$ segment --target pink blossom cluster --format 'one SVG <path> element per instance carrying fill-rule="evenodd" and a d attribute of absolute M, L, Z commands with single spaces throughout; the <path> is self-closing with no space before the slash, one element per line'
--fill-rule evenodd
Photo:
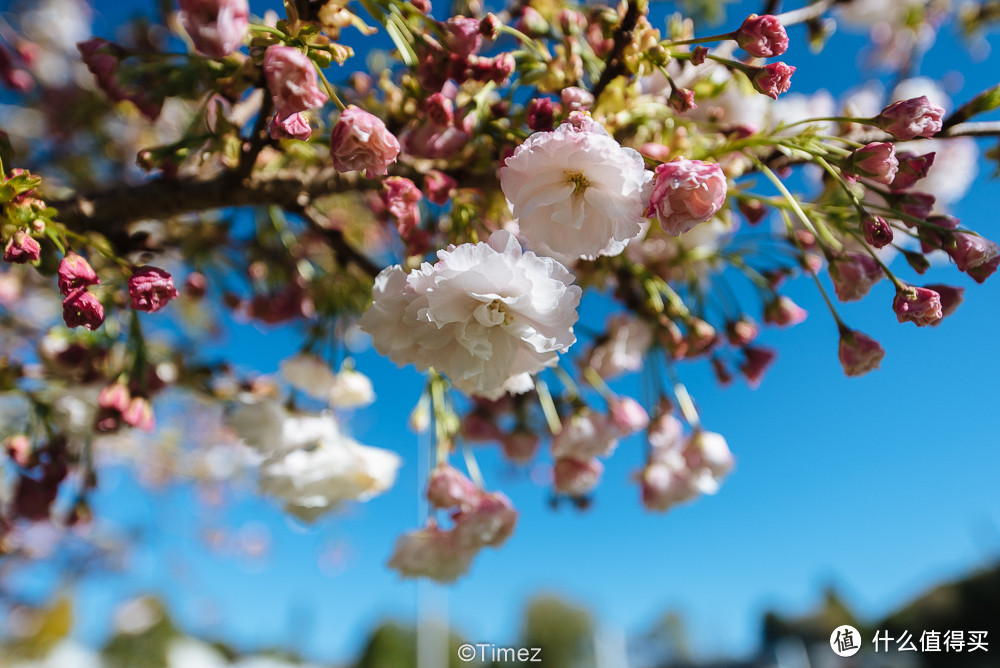
<path fill-rule="evenodd" d="M 276 111 L 276 116 L 271 120 L 270 131 L 272 138 L 286 137 L 303 140 L 307 140 L 312 132 L 308 122 L 301 112 L 322 107 L 328 99 L 326 94 L 319 89 L 315 67 L 307 55 L 297 48 L 277 45 L 272 45 L 266 50 L 263 62 L 263 68 L 268 87 L 271 93 Z"/>
<path fill-rule="evenodd" d="M 598 484 L 604 469 L 600 459 L 612 455 L 621 438 L 645 429 L 649 422 L 648 412 L 636 401 L 628 397 L 617 397 L 609 401 L 609 413 L 601 414 L 585 408 L 563 418 L 560 431 L 553 436 L 551 443 L 551 451 L 554 458 L 553 471 L 554 491 L 571 497 L 586 497 Z"/>
<path fill-rule="evenodd" d="M 93 331 L 103 324 L 105 315 L 103 306 L 96 296 L 87 289 L 100 283 L 100 279 L 86 259 L 73 251 L 69 251 L 61 260 L 58 271 L 58 286 L 64 296 L 63 305 L 63 317 L 67 327 L 74 328 L 81 326 Z"/>
<path fill-rule="evenodd" d="M 718 491 L 720 482 L 734 467 L 734 458 L 724 438 L 719 434 L 697 428 L 685 437 L 681 422 L 667 411 L 653 419 L 647 432 L 649 443 L 649 455 L 645 466 L 637 476 L 640 484 L 642 501 L 647 509 L 662 512 L 698 497 L 702 494 L 713 494 Z"/>
<path fill-rule="evenodd" d="M 404 577 L 428 577 L 440 582 L 451 582 L 466 573 L 476 555 L 485 547 L 500 547 L 514 531 L 518 515 L 508 498 L 504 494 L 483 491 L 464 475 L 448 464 L 439 464 L 430 474 L 426 494 L 432 508 L 449 512 L 453 528 L 444 530 L 432 519 L 425 528 L 403 534 L 397 542 L 388 566 Z"/>

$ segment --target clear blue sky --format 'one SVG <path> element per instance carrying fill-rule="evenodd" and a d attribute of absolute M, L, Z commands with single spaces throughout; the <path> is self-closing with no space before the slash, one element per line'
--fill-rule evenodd
<path fill-rule="evenodd" d="M 592 609 L 601 623 L 637 634 L 669 608 L 682 611 L 698 650 L 707 654 L 746 651 L 756 646 L 761 612 L 770 607 L 790 614 L 812 609 L 825 585 L 834 584 L 860 614 L 881 616 L 941 579 L 958 576 L 1000 558 L 1000 439 L 997 435 L 1000 364 L 1000 277 L 978 287 L 952 267 L 933 269 L 924 279 L 967 286 L 965 303 L 937 329 L 897 324 L 890 308 L 892 286 L 884 280 L 865 301 L 842 308 L 849 323 L 881 341 L 888 353 L 880 371 L 859 379 L 845 379 L 836 358 L 837 334 L 810 281 L 790 283 L 786 292 L 811 313 L 806 322 L 789 330 L 767 330 L 761 339 L 781 352 L 759 391 L 738 383 L 726 390 L 717 388 L 704 363 L 681 368 L 709 428 L 727 435 L 738 465 L 719 493 L 664 515 L 645 513 L 629 477 L 642 463 L 642 444 L 637 438 L 624 443 L 610 460 L 593 508 L 587 513 L 547 508 L 547 491 L 501 461 L 492 447 L 479 451 L 488 482 L 509 494 L 522 514 L 516 533 L 501 550 L 485 550 L 467 578 L 447 590 L 453 628 L 472 642 L 514 643 L 523 605 L 537 592 L 555 592 Z M 407 461 L 392 492 L 305 529 L 290 523 L 272 503 L 247 495 L 214 512 L 192 502 L 192 487 L 182 484 L 149 498 L 126 471 L 104 474 L 94 513 L 112 523 L 155 527 L 122 575 L 91 578 L 78 586 L 81 637 L 100 640 L 114 603 L 124 595 L 159 591 L 186 629 L 248 648 L 293 644 L 314 659 L 346 660 L 354 656 L 369 630 L 382 618 L 414 619 L 416 587 L 383 567 L 397 535 L 417 526 L 417 437 L 406 428 L 407 414 L 423 388 L 420 377 L 370 353 L 356 358 L 384 401 L 357 413 L 349 428 L 360 441 L 399 451 Z M 808 54 L 795 29 L 787 61 L 797 66 L 794 91 L 831 90 L 835 95 L 854 83 L 859 36 L 836 35 L 831 49 L 818 56 Z M 259 523 L 272 532 L 273 552 L 262 565 L 213 555 L 199 538 L 205 525 Z M 285 329 L 232 328 L 226 342 L 238 361 L 267 373 L 295 349 L 295 336 Z M 947 28 L 921 72 L 935 78 L 961 70 L 965 85 L 953 96 L 960 101 L 992 83 L 997 69 L 969 63 Z M 1000 188 L 985 165 L 968 197 L 953 210 L 989 238 L 1000 239 L 995 211 Z M 344 570 L 324 574 L 316 562 L 334 544 L 349 554 Z M 732 24 L 758 6 L 744 2 L 729 9 Z M 98 2 L 107 26 L 122 11 Z M 40 575 L 24 584 L 41 591 L 49 581 Z M 602 322 L 604 309 L 599 303 L 588 313 Z M 638 395 L 638 382 L 618 388 Z"/>

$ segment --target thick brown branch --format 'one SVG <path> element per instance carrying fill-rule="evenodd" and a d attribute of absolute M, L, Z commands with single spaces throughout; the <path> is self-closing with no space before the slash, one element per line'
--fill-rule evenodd
<path fill-rule="evenodd" d="M 590 92 L 594 95 L 595 104 L 608 84 L 618 76 L 625 73 L 625 65 L 622 59 L 625 48 L 632 40 L 633 36 L 632 32 L 636 26 L 640 15 L 638 0 L 629 0 L 625 14 L 614 33 L 612 50 L 606 60 L 605 67 L 599 79 Z"/>
<path fill-rule="evenodd" d="M 49 203 L 59 211 L 58 220 L 77 232 L 97 231 L 107 237 L 120 254 L 132 250 L 136 245 L 127 232 L 129 223 L 146 219 L 163 219 L 187 213 L 234 207 L 274 205 L 293 213 L 304 215 L 311 224 L 318 224 L 307 208 L 315 198 L 355 189 L 358 185 L 356 181 L 340 174 L 330 167 L 303 172 L 296 170 L 241 178 L 233 172 L 226 172 L 209 179 L 170 180 L 162 178 L 134 186 L 126 186 Z M 343 263 L 353 263 L 373 277 L 380 269 L 348 245 L 339 231 L 323 228 L 323 233 Z"/>

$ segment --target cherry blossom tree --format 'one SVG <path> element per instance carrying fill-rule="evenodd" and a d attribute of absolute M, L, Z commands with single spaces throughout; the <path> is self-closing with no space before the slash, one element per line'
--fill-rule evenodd
<path fill-rule="evenodd" d="M 101 456 L 124 449 L 135 431 L 156 432 L 170 403 L 185 405 L 190 458 L 167 458 L 168 471 L 193 471 L 209 452 L 256 476 L 261 491 L 302 521 L 392 491 L 402 457 L 351 438 L 350 409 L 373 402 L 373 387 L 344 342 L 368 336 L 377 353 L 426 375 L 426 391 L 411 415 L 415 431 L 431 433 L 427 523 L 400 537 L 387 565 L 405 576 L 454 581 L 484 548 L 500 548 L 515 530 L 519 512 L 478 465 L 469 442 L 495 441 L 513 463 L 550 462 L 552 494 L 585 507 L 620 439 L 644 431 L 647 463 L 635 476 L 636 501 L 656 513 L 716 492 L 735 464 L 726 439 L 701 418 L 681 378 L 687 361 L 708 360 L 720 383 L 760 383 L 777 353 L 754 342 L 762 325 L 795 326 L 807 313 L 781 292 L 785 278 L 812 280 L 829 308 L 831 343 L 849 377 L 873 372 L 887 353 L 878 342 L 840 317 L 835 303 L 860 300 L 881 280 L 894 287 L 885 315 L 919 327 L 937 325 L 960 305 L 964 289 L 920 281 L 933 262 L 948 262 L 981 284 L 1000 267 L 999 247 L 947 212 L 968 186 L 967 167 L 979 158 L 976 138 L 1000 135 L 998 124 L 977 118 L 1000 106 L 1000 87 L 955 102 L 909 69 L 950 15 L 947 3 L 905 0 L 872 17 L 864 0 L 821 0 L 780 13 L 775 1 L 719 34 L 680 14 L 654 21 L 644 0 L 607 4 L 456 2 L 450 14 L 426 0 L 286 0 L 280 13 L 246 0 L 182 0 L 156 17 L 125 25 L 114 42 L 90 35 L 88 7 L 78 0 L 49 0 L 6 15 L 0 25 L 0 75 L 6 87 L 0 167 L 0 328 L 0 390 L 4 407 L 0 545 L 8 553 L 26 552 L 17 534 L 32 521 L 71 525 L 89 520 L 88 496 L 98 485 Z M 808 45 L 785 30 L 803 25 L 812 47 L 820 49 L 837 22 L 891 26 L 872 36 L 884 62 L 900 72 L 899 85 L 885 98 L 865 89 L 841 99 L 795 93 L 796 58 Z M 300 325 L 302 348 L 289 351 L 278 376 L 248 376 L 197 354 L 218 320 Z M 607 382 L 624 374 L 645 374 L 653 391 L 650 397 L 620 396 Z M 605 322 L 580 306 L 587 293 L 610 295 L 617 307 Z M 994 17 L 985 5 L 961 17 L 971 34 Z"/>

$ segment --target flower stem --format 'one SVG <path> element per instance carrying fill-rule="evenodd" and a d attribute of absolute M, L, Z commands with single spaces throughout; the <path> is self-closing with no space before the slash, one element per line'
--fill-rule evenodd
<path fill-rule="evenodd" d="M 319 66 L 314 63 L 315 68 L 322 83 L 327 93 L 331 99 L 339 109 L 341 111 L 346 110 L 346 106 L 339 97 Z"/>

